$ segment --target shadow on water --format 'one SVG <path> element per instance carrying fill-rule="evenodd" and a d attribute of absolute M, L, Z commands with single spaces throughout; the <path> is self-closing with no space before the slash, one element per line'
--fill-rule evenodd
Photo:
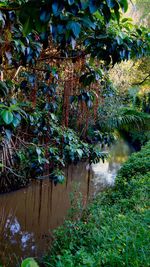
<path fill-rule="evenodd" d="M 69 166 L 66 172 L 66 182 L 62 185 L 54 186 L 49 180 L 39 181 L 33 181 L 29 187 L 21 190 L 0 196 L 0 260 L 3 264 L 3 266 L 9 267 L 13 267 L 17 265 L 17 258 L 20 263 L 20 259 L 31 256 L 36 257 L 41 256 L 48 248 L 52 241 L 52 236 L 51 231 L 63 223 L 64 219 L 67 215 L 68 210 L 70 206 L 69 196 L 73 189 L 74 184 L 78 184 L 78 190 L 82 193 L 84 205 L 87 201 L 89 196 L 92 196 L 107 186 L 113 186 L 117 172 L 121 165 L 128 157 L 132 150 L 123 140 L 111 147 L 111 157 L 103 164 L 102 162 L 88 166 L 87 162 Z M 7 258 L 9 263 L 5 263 Z"/>

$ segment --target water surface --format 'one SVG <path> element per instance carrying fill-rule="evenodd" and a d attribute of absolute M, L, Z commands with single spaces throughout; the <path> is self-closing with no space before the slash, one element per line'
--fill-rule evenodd
<path fill-rule="evenodd" d="M 55 186 L 48 180 L 40 181 L 33 181 L 31 185 L 26 188 L 11 193 L 0 195 L 0 259 L 3 264 L 3 267 L 13 267 L 18 266 L 16 262 L 26 257 L 38 257 L 43 255 L 50 245 L 53 239 L 52 230 L 56 228 L 63 223 L 64 219 L 67 215 L 70 204 L 70 193 L 74 191 L 74 198 L 78 197 L 80 191 L 82 194 L 82 204 L 85 206 L 89 197 L 94 195 L 98 192 L 102 190 L 107 186 L 113 186 L 117 172 L 121 165 L 128 157 L 132 150 L 122 139 L 120 142 L 112 146 L 111 151 L 111 157 L 104 163 L 100 162 L 89 166 L 88 162 L 77 164 L 79 165 L 70 165 L 66 171 L 66 180 L 64 184 Z M 7 257 L 7 263 L 6 260 L 6 255 Z"/>

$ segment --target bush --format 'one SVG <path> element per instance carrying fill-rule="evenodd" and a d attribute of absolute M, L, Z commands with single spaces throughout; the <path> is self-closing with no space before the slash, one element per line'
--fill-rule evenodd
<path fill-rule="evenodd" d="M 133 153 L 128 160 L 122 167 L 118 173 L 116 181 L 116 186 L 119 187 L 123 184 L 121 183 L 126 183 L 134 177 L 132 176 L 136 176 L 138 180 L 138 175 L 143 174 L 145 174 L 150 171 L 150 142 L 148 142 L 146 146 L 141 149 L 141 151 L 136 153 Z"/>

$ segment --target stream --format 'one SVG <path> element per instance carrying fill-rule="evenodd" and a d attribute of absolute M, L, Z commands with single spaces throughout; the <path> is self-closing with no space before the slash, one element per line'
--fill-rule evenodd
<path fill-rule="evenodd" d="M 4 267 L 15 267 L 24 257 L 40 257 L 46 252 L 51 243 L 53 238 L 52 234 L 52 230 L 56 228 L 62 224 L 68 213 L 70 206 L 70 193 L 74 194 L 74 198 L 78 197 L 79 192 L 81 192 L 83 205 L 86 205 L 88 199 L 93 197 L 100 191 L 109 186 L 113 186 L 114 184 L 116 175 L 123 162 L 127 160 L 128 156 L 134 151 L 124 140 L 119 140 L 119 143 L 114 144 L 111 148 L 110 157 L 105 163 L 100 162 L 89 166 L 88 162 L 80 163 L 76 165 L 71 165 L 65 170 L 66 180 L 64 184 L 55 186 L 48 180 L 38 181 L 33 181 L 29 187 L 7 194 L 0 195 L 0 263 L 2 263 Z"/>

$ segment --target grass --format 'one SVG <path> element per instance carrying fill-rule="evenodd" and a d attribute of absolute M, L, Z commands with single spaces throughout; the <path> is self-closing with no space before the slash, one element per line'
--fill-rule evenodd
<path fill-rule="evenodd" d="M 102 193 L 98 195 L 91 205 L 90 204 L 80 220 L 72 221 L 66 221 L 62 227 L 58 228 L 55 232 L 55 236 L 56 238 L 49 254 L 43 260 L 45 266 L 54 267 L 131 267 L 146 267 L 150 266 L 150 233 L 149 229 L 150 225 L 150 211 L 149 207 L 150 185 L 150 141 L 141 151 L 132 155 L 119 172 L 116 180 L 116 184 L 115 188 Z"/>

